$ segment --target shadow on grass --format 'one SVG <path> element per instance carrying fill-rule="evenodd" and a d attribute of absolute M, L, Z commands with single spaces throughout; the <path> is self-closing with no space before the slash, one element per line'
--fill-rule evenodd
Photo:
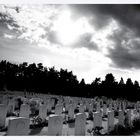
<path fill-rule="evenodd" d="M 34 135 L 40 133 L 43 128 L 44 127 L 40 127 L 40 128 L 31 129 L 30 133 L 28 134 L 30 135 Z"/>

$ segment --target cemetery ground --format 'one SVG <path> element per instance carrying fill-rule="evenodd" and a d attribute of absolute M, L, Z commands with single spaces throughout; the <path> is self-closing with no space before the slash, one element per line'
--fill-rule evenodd
<path fill-rule="evenodd" d="M 118 99 L 115 100 L 111 99 L 107 99 L 106 97 L 84 98 L 63 96 L 59 96 L 46 94 L 22 92 L 1 91 L 0 96 L 0 136 L 16 136 L 20 135 L 41 136 L 100 136 L 104 136 L 113 135 L 117 136 L 124 135 L 140 135 L 140 101 L 135 102 L 131 102 L 126 100 Z"/>

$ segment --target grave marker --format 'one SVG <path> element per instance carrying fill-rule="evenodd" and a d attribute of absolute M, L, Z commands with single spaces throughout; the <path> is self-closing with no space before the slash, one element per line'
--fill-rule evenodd
<path fill-rule="evenodd" d="M 22 117 L 29 118 L 30 110 L 30 106 L 27 104 L 22 104 L 20 108 L 20 112 L 19 116 Z"/>
<path fill-rule="evenodd" d="M 112 131 L 114 128 L 114 111 L 108 111 L 108 131 Z"/>
<path fill-rule="evenodd" d="M 51 115 L 49 116 L 48 125 L 48 135 L 51 136 L 61 136 L 62 134 L 63 123 L 63 119 L 62 116 L 55 115 Z"/>
<path fill-rule="evenodd" d="M 1 104 L 0 105 L 0 125 L 1 127 L 5 126 L 5 122 L 7 113 L 7 108 L 8 110 L 7 105 Z"/>
<path fill-rule="evenodd" d="M 94 119 L 93 124 L 94 122 L 94 128 L 97 127 L 102 127 L 102 113 L 100 112 L 95 112 L 94 115 Z"/>
<path fill-rule="evenodd" d="M 75 135 L 78 136 L 85 136 L 86 130 L 86 117 L 85 113 L 78 113 L 77 115 L 76 113 L 75 127 Z"/>
<path fill-rule="evenodd" d="M 8 125 L 8 129 L 7 134 L 9 136 L 17 136 L 28 135 L 29 131 L 29 126 L 30 120 L 26 118 L 20 117 L 18 118 L 10 118 Z"/>

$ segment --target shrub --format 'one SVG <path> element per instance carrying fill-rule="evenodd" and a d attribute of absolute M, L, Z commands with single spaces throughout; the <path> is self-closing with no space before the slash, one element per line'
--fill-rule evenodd
<path fill-rule="evenodd" d="M 89 129 L 86 131 L 91 134 L 90 135 L 100 136 L 104 134 L 101 133 L 101 130 L 104 128 L 102 127 L 97 127 L 93 128 L 91 130 Z"/>
<path fill-rule="evenodd" d="M 109 134 L 106 135 L 113 135 L 117 136 L 115 135 L 124 136 L 129 135 L 133 135 L 132 130 L 132 128 L 128 126 L 127 127 L 125 126 L 121 126 L 123 125 L 116 124 L 113 130 L 107 133 Z"/>
<path fill-rule="evenodd" d="M 43 127 L 48 125 L 48 121 L 46 120 L 41 119 L 39 116 L 34 116 L 36 117 L 33 117 L 32 121 L 32 125 L 30 125 L 30 128 L 34 128 Z"/>
<path fill-rule="evenodd" d="M 133 127 L 133 131 L 137 131 L 140 130 L 140 119 L 137 118 L 132 121 Z"/>

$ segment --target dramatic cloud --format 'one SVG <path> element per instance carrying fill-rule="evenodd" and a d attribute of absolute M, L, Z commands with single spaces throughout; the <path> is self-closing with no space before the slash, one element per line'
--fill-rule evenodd
<path fill-rule="evenodd" d="M 119 25 L 117 30 L 113 31 L 113 33 L 112 34 L 108 36 L 108 40 L 112 41 L 112 48 L 108 47 L 107 46 L 108 54 L 107 56 L 113 61 L 112 66 L 123 68 L 136 68 L 136 69 L 140 68 L 140 27 L 139 29 L 140 21 L 140 5 L 95 5 L 89 4 L 91 5 L 86 4 L 88 5 L 70 5 L 71 9 L 72 9 L 78 14 L 73 15 L 76 19 L 84 15 L 90 18 L 90 23 L 94 26 L 99 30 L 101 30 L 107 26 L 108 26 L 112 19 L 116 21 Z"/>
<path fill-rule="evenodd" d="M 73 47 L 84 47 L 89 49 L 90 50 L 97 50 L 98 52 L 98 48 L 99 49 L 97 44 L 96 43 L 92 41 L 92 38 L 93 34 L 87 33 L 82 35 L 81 35 L 77 41 L 73 44 Z"/>
<path fill-rule="evenodd" d="M 97 27 L 101 28 L 102 26 L 106 26 L 109 22 L 111 18 L 113 18 L 120 22 L 120 23 L 125 25 L 132 29 L 135 29 L 139 31 L 140 17 L 139 15 L 140 11 L 140 5 L 129 5 L 123 4 L 125 5 L 120 5 L 118 4 L 114 5 L 108 4 L 110 5 L 99 4 L 101 5 L 95 4 L 86 4 L 84 5 L 70 5 L 70 6 L 77 14 L 72 15 L 77 18 L 78 17 L 82 15 L 84 15 L 90 17 L 91 17 L 92 22 L 96 17 L 96 23 L 93 22 L 93 24 L 97 25 Z"/>
<path fill-rule="evenodd" d="M 0 5 L 0 59 L 6 59 L 14 61 L 19 60 L 20 62 L 24 61 L 33 62 L 41 62 L 48 66 L 54 66 L 59 69 L 60 68 L 66 68 L 73 71 L 78 77 L 83 78 L 83 77 L 89 81 L 98 75 L 102 76 L 110 72 L 120 75 L 124 73 L 125 76 L 133 75 L 132 73 L 136 72 L 138 76 L 140 65 L 140 27 L 139 29 L 140 21 L 140 5 L 103 5 L 83 4 L 80 5 L 20 5 L 16 6 L 4 5 Z"/>
<path fill-rule="evenodd" d="M 140 66 L 140 38 L 135 36 L 136 35 L 127 28 L 124 27 L 119 30 L 116 30 L 110 38 L 111 39 L 114 41 L 114 48 L 110 49 L 109 50 L 109 57 L 113 60 L 113 64 L 117 66 L 117 67 L 124 68 L 139 68 Z"/>

